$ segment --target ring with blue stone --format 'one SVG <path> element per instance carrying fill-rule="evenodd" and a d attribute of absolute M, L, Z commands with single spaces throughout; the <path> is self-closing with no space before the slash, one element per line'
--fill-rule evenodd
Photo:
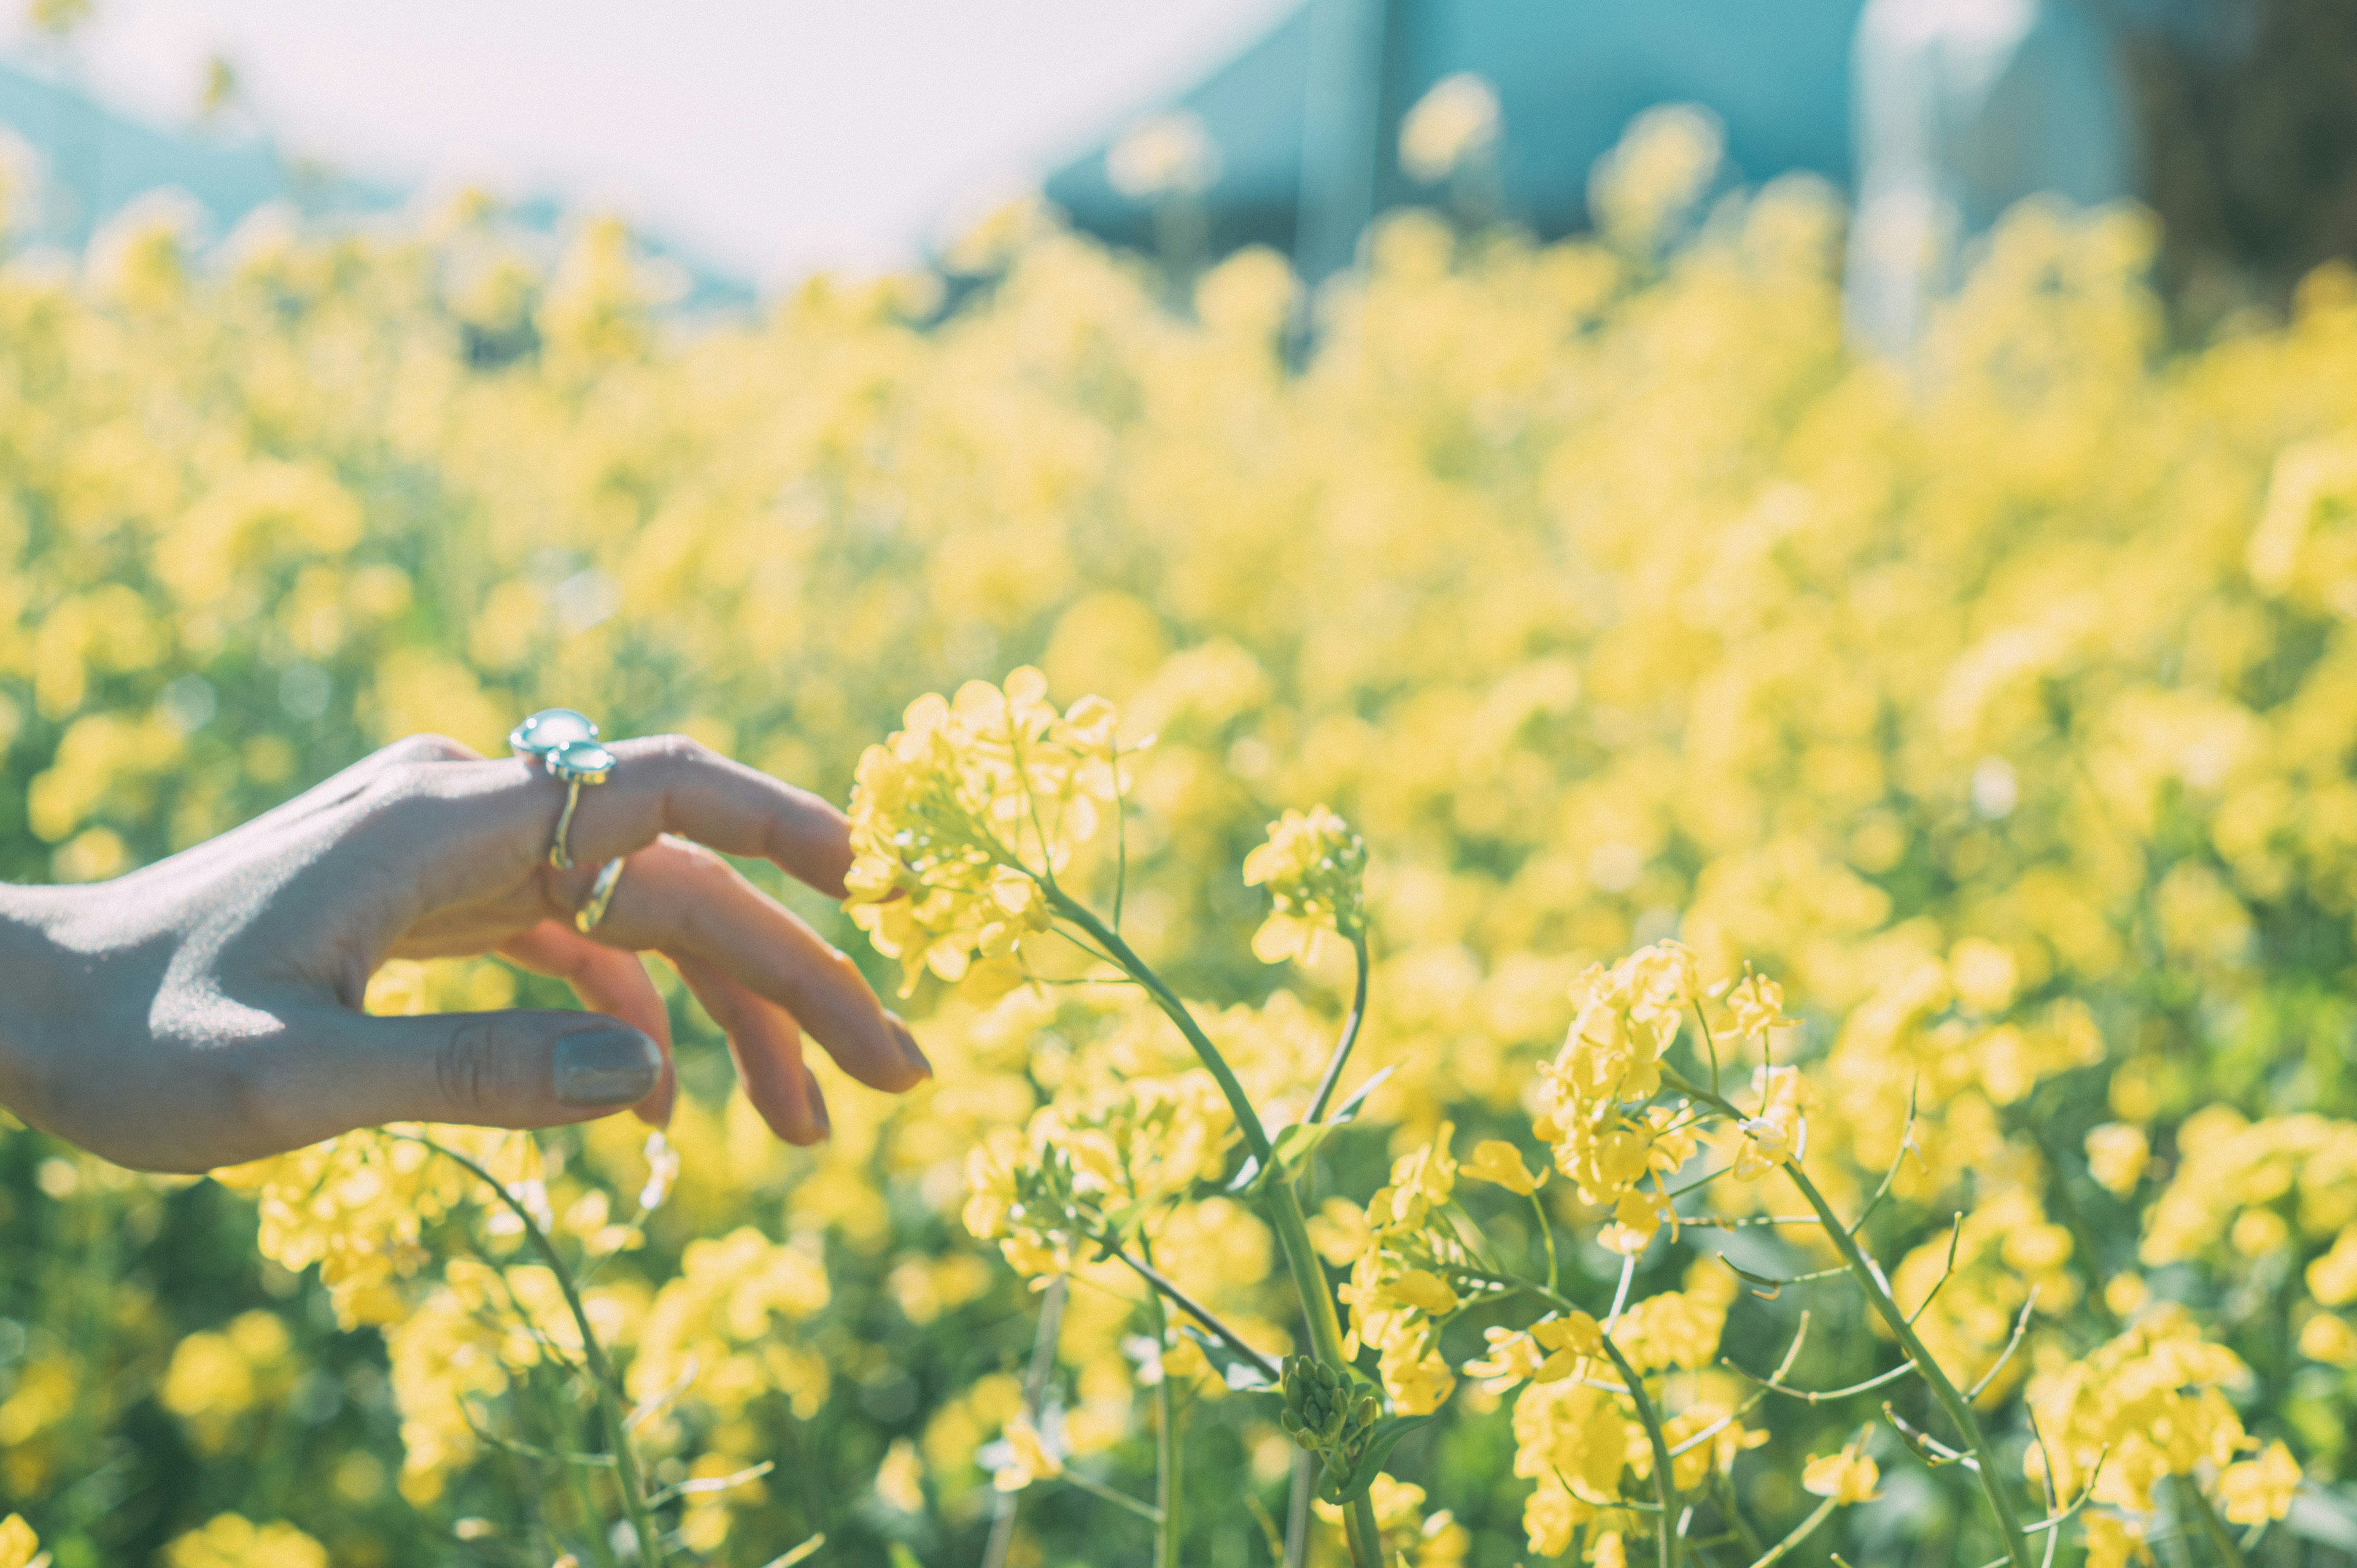
<path fill-rule="evenodd" d="M 603 784 L 611 775 L 619 759 L 598 741 L 598 725 L 579 712 L 567 708 L 549 708 L 533 714 L 517 725 L 509 737 L 512 754 L 567 784 L 566 798 L 552 838 L 547 863 L 558 869 L 571 869 L 575 864 L 569 850 L 568 834 L 583 785 Z"/>

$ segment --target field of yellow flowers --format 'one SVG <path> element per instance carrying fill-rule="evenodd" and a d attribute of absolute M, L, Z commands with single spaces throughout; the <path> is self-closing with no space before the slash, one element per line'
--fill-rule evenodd
<path fill-rule="evenodd" d="M 2315 274 L 2288 317 L 2173 340 L 2139 220 L 2019 211 L 1913 363 L 1863 363 L 1842 345 L 1835 202 L 1788 184 L 1687 212 L 1678 192 L 1623 191 L 1603 238 L 1544 246 L 1406 214 L 1376 231 L 1364 273 L 1307 301 L 1279 258 L 1247 252 L 1181 285 L 1017 209 L 960 247 L 952 283 L 814 281 L 752 321 L 681 322 L 615 226 L 590 226 L 546 276 L 479 208 L 365 235 L 253 227 L 217 267 L 157 224 L 123 229 L 80 272 L 0 265 L 0 877 L 95 880 L 195 843 L 403 733 L 436 729 L 494 752 L 517 714 L 562 702 L 622 735 L 683 730 L 850 806 L 862 854 L 846 912 L 799 903 L 909 1010 L 939 1076 L 902 1101 L 829 1084 L 834 1136 L 810 1152 L 771 1139 L 673 981 L 686 1093 L 664 1139 L 624 1117 L 541 1138 L 436 1127 L 363 1134 L 195 1183 L 134 1176 L 0 1121 L 0 1568 L 694 1564 L 1698 1564 L 2357 1563 L 2357 274 Z M 556 1002 L 544 981 L 488 962 L 388 969 L 371 990 L 382 1009 Z"/>

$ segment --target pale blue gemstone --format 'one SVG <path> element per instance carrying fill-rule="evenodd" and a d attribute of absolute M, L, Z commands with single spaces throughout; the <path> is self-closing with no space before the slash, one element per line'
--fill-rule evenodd
<path fill-rule="evenodd" d="M 577 738 L 567 741 L 549 754 L 546 759 L 547 769 L 557 778 L 599 783 L 613 768 L 617 760 L 610 751 L 594 739 Z"/>
<path fill-rule="evenodd" d="M 547 758 L 568 745 L 583 742 L 594 743 L 599 733 L 598 725 L 581 713 L 568 708 L 557 707 L 537 711 L 517 725 L 509 737 L 511 750 L 520 757 Z"/>

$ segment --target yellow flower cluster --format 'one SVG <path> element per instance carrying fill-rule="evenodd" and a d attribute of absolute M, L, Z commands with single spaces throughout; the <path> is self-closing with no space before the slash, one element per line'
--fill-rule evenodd
<path fill-rule="evenodd" d="M 1363 880 L 1367 852 L 1362 839 L 1337 814 L 1321 804 L 1306 813 L 1290 810 L 1270 826 L 1267 842 L 1253 850 L 1243 861 L 1243 881 L 1249 886 L 1266 886 L 1275 908 L 1253 939 L 1253 950 L 1265 963 L 1297 958 L 1306 963 L 1316 963 L 1325 931 L 1335 931 L 1350 941 L 1361 938 L 1365 925 Z"/>
<path fill-rule="evenodd" d="M 200 1528 L 171 1541 L 162 1556 L 167 1568 L 328 1568 L 329 1558 L 320 1543 L 289 1524 L 274 1521 L 257 1524 L 236 1513 L 221 1514 Z"/>
<path fill-rule="evenodd" d="M 1350 1309 L 1348 1356 L 1362 1346 L 1376 1349 L 1384 1389 L 1399 1410 L 1411 1414 L 1430 1412 L 1449 1396 L 1457 1379 L 1438 1349 L 1441 1326 L 1461 1303 L 1444 1270 L 1463 1256 L 1463 1249 L 1442 1222 L 1438 1212 L 1453 1195 L 1458 1166 L 1448 1152 L 1450 1128 L 1445 1122 L 1433 1142 L 1394 1161 L 1389 1182 L 1370 1198 L 1364 1210 L 1366 1242 L 1339 1295 Z"/>
<path fill-rule="evenodd" d="M 274 1313 L 257 1310 L 242 1314 L 219 1331 L 200 1331 L 184 1337 L 175 1348 L 157 1393 L 163 1405 L 183 1422 L 193 1446 L 202 1454 L 220 1455 L 229 1447 L 251 1411 L 274 1407 L 290 1392 L 298 1369 L 293 1359 L 291 1335 Z"/>
<path fill-rule="evenodd" d="M 854 865 L 847 876 L 849 912 L 881 952 L 901 962 L 906 995 L 928 971 L 984 1000 L 1024 983 L 1022 939 L 1049 928 L 1048 891 L 1121 797 L 1115 710 L 1101 699 L 1084 698 L 1062 714 L 1046 702 L 1046 677 L 1028 668 L 1012 673 L 1002 687 L 968 682 L 950 702 L 931 694 L 909 705 L 900 732 L 861 756 L 852 802 Z"/>
<path fill-rule="evenodd" d="M 2032 1379 L 2027 1402 L 2038 1422 L 2043 1445 L 2033 1444 L 2025 1461 L 2033 1477 L 2048 1475 L 2060 1494 L 2072 1497 L 2091 1485 L 2095 1501 L 2143 1513 L 2154 1508 L 2153 1489 L 2163 1479 L 2230 1466 L 2250 1441 L 2224 1391 L 2248 1380 L 2248 1369 L 2231 1350 L 2205 1338 L 2197 1324 L 2183 1311 L 2163 1308 L 2082 1359 Z"/>
<path fill-rule="evenodd" d="M 0 1520 L 0 1568 L 32 1568 L 39 1550 L 38 1539 L 21 1515 L 11 1514 Z"/>
<path fill-rule="evenodd" d="M 978 1239 L 996 1241 L 1011 1266 L 1027 1276 L 1070 1273 L 1092 1255 L 1092 1243 L 1115 1242 L 1222 1171 L 1234 1134 L 1232 1112 L 1210 1075 L 1197 1069 L 1170 1076 L 1109 1079 L 1087 1092 L 1067 1094 L 1036 1112 L 1022 1131 L 1000 1127 L 968 1155 L 964 1225 Z"/>
<path fill-rule="evenodd" d="M 682 1400 L 703 1406 L 722 1422 L 738 1418 L 751 1401 L 774 1389 L 806 1420 L 824 1402 L 831 1380 L 825 1361 L 781 1330 L 817 1316 L 829 1304 L 831 1289 L 823 1260 L 811 1243 L 776 1242 L 748 1226 L 719 1239 L 694 1240 L 684 1250 L 680 1275 L 662 1285 L 648 1312 L 629 1377 L 631 1394 L 652 1408 L 672 1401 L 663 1419 L 669 1420 Z"/>
<path fill-rule="evenodd" d="M 1582 1202 L 1611 1208 L 1614 1219 L 1604 1239 L 1608 1248 L 1632 1253 L 1646 1247 L 1670 1210 L 1659 1179 L 1691 1159 L 1699 1144 L 1688 1124 L 1668 1107 L 1645 1107 L 1660 1090 L 1662 1058 L 1683 1027 L 1698 994 L 1695 955 L 1678 943 L 1665 941 L 1641 949 L 1609 968 L 1593 967 L 1572 988 L 1576 1014 L 1568 1037 L 1553 1062 L 1541 1067 L 1543 1107 L 1534 1125 L 1537 1137 L 1553 1147 L 1555 1165 L 1574 1183 Z M 1639 1185 L 1650 1177 L 1656 1185 L 1649 1195 Z"/>
<path fill-rule="evenodd" d="M 2314 1244 L 2357 1226 L 2357 1123 L 2309 1114 L 2248 1121 L 2231 1107 L 2209 1106 L 2188 1119 L 2177 1129 L 2177 1168 L 2149 1211 L 2139 1255 L 2147 1266 L 2160 1266 L 2201 1255 L 2222 1243 L 2237 1257 L 2255 1262 L 2288 1248 Z M 2345 1263 L 2327 1272 L 2341 1278 Z M 2357 1298 L 2353 1290 L 2339 1300 Z"/>
<path fill-rule="evenodd" d="M 505 1158 L 520 1186 L 535 1179 L 523 1174 L 536 1164 L 536 1147 L 528 1141 L 468 1128 L 419 1126 L 353 1133 L 291 1154 L 213 1173 L 222 1186 L 252 1195 L 262 1218 L 258 1245 L 263 1255 L 293 1272 L 317 1264 L 342 1326 L 396 1323 L 407 1309 L 395 1283 L 429 1265 L 434 1256 L 424 1241 L 427 1228 L 466 1202 L 479 1185 L 474 1177 L 414 1139 L 429 1135 L 481 1159 Z"/>

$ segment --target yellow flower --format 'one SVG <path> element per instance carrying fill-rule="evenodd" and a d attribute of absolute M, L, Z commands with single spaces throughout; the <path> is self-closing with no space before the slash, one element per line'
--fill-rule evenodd
<path fill-rule="evenodd" d="M 1063 1462 L 1049 1450 L 1036 1426 L 1028 1418 L 1018 1417 L 1006 1423 L 1004 1436 L 1009 1451 L 1009 1459 L 996 1471 L 993 1479 L 994 1487 L 1002 1492 L 1018 1491 L 1039 1480 L 1056 1477 L 1063 1473 Z"/>
<path fill-rule="evenodd" d="M 2357 1366 L 2357 1326 L 2352 1326 L 2346 1317 L 2334 1313 L 2319 1312 L 2303 1323 L 2298 1343 L 2300 1353 L 2310 1359 L 2342 1368 Z"/>
<path fill-rule="evenodd" d="M 2084 1516 L 2082 1539 L 2087 1556 L 2087 1568 L 2129 1568 L 2130 1563 L 2149 1563 L 2154 1560 L 2140 1530 L 2120 1516 L 2092 1511 Z"/>
<path fill-rule="evenodd" d="M 1747 1036 L 1765 1035 L 1771 1029 L 1795 1026 L 1796 1021 L 1783 1015 L 1784 994 L 1781 986 L 1763 975 L 1747 972 L 1744 979 L 1734 987 L 1727 996 L 1727 1004 L 1738 1033 Z"/>
<path fill-rule="evenodd" d="M 1321 804 L 1306 813 L 1291 810 L 1269 826 L 1267 842 L 1249 852 L 1243 867 L 1246 886 L 1267 886 L 1275 909 L 1254 936 L 1254 955 L 1270 963 L 1294 959 L 1314 964 L 1326 931 L 1354 940 L 1365 928 L 1363 877 L 1367 855 L 1362 839 L 1338 815 Z"/>
<path fill-rule="evenodd" d="M 2143 1129 L 2126 1123 L 2107 1123 L 2091 1130 L 2084 1141 L 2090 1173 L 2098 1183 L 2116 1196 L 2125 1197 L 2132 1193 L 2151 1159 L 2149 1143 Z"/>
<path fill-rule="evenodd" d="M 2304 1277 L 2309 1292 L 2321 1305 L 2339 1306 L 2357 1302 L 2357 1224 L 2341 1230 L 2328 1252 L 2308 1264 Z"/>
<path fill-rule="evenodd" d="M 166 1568 L 328 1568 L 326 1550 L 317 1541 L 291 1525 L 281 1522 L 253 1523 L 235 1513 L 220 1514 L 200 1529 L 178 1537 L 164 1551 Z"/>
<path fill-rule="evenodd" d="M 1074 852 L 1092 837 L 1120 791 L 1115 710 L 1097 697 L 1084 698 L 1060 713 L 1046 702 L 1046 677 L 1026 667 L 1010 673 L 1003 687 L 968 682 L 951 701 L 929 694 L 907 707 L 901 730 L 861 756 L 850 813 L 854 864 L 845 877 L 845 908 L 882 954 L 900 960 L 905 996 L 927 971 L 950 983 L 964 982 L 972 972 L 985 1000 L 1021 983 L 1023 938 L 1049 929 L 1051 916 L 1041 884 L 1068 866 Z"/>
<path fill-rule="evenodd" d="M 1457 1294 L 1437 1275 L 1426 1270 L 1411 1269 L 1394 1278 L 1386 1287 L 1386 1293 L 1393 1300 L 1433 1316 L 1442 1316 L 1455 1311 L 1459 1301 Z"/>
<path fill-rule="evenodd" d="M 0 1520 L 0 1568 L 29 1568 L 38 1550 L 38 1541 L 31 1528 L 20 1515 L 12 1514 Z"/>
<path fill-rule="evenodd" d="M 1813 1457 L 1803 1469 L 1802 1485 L 1806 1491 L 1833 1499 L 1838 1505 L 1855 1505 L 1876 1499 L 1878 1470 L 1874 1461 L 1861 1452 L 1860 1444 L 1855 1441 L 1835 1454 Z"/>
<path fill-rule="evenodd" d="M 923 1487 L 923 1466 L 914 1444 L 907 1437 L 894 1440 L 878 1468 L 874 1486 L 877 1498 L 891 1509 L 905 1514 L 921 1514 L 927 1506 Z"/>
<path fill-rule="evenodd" d="M 1789 1067 L 1762 1067 L 1755 1072 L 1754 1090 L 1762 1103 L 1757 1114 L 1741 1121 L 1733 1174 L 1738 1181 L 1750 1181 L 1785 1163 L 1801 1159 L 1806 1154 L 1807 1128 L 1804 1112 L 1806 1088 L 1798 1071 Z"/>
<path fill-rule="evenodd" d="M 1461 1174 L 1469 1178 L 1495 1184 L 1523 1197 L 1534 1193 L 1549 1174 L 1544 1165 L 1534 1173 L 1525 1169 L 1514 1146 L 1501 1140 L 1484 1140 L 1476 1146 L 1471 1158 L 1460 1165 Z"/>
<path fill-rule="evenodd" d="M 2253 1527 L 2286 1518 L 2302 1477 L 2301 1468 L 2282 1443 L 2270 1444 L 2256 1458 L 2228 1465 L 2218 1477 L 2217 1488 L 2224 1517 L 2231 1522 Z"/>

